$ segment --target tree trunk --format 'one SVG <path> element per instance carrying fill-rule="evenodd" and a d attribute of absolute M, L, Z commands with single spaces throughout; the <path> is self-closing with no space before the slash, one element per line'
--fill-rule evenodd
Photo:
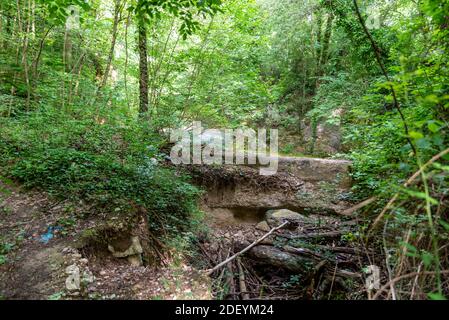
<path fill-rule="evenodd" d="M 139 62 L 139 73 L 140 71 L 139 80 L 139 85 L 140 93 L 139 100 L 140 98 L 139 111 L 139 115 L 144 116 L 149 110 L 149 95 L 148 90 L 149 74 L 148 70 L 147 49 L 147 31 L 143 21 L 139 21 L 138 30 L 139 54 L 140 57 Z"/>
<path fill-rule="evenodd" d="M 331 13 L 328 17 L 326 25 L 326 29 L 323 41 L 322 49 L 320 57 L 320 75 L 323 75 L 323 69 L 324 67 L 327 63 L 329 57 L 329 53 L 330 43 L 332 32 L 332 28 L 334 17 Z"/>
<path fill-rule="evenodd" d="M 323 12 L 319 11 L 317 13 L 317 27 L 316 44 L 315 57 L 317 69 L 319 68 L 320 56 L 321 51 L 322 31 L 322 13 Z"/>
<path fill-rule="evenodd" d="M 27 11 L 26 20 L 26 28 L 23 39 L 22 52 L 22 65 L 24 69 L 24 79 L 26 86 L 27 91 L 26 106 L 27 111 L 29 111 L 31 99 L 31 85 L 29 72 L 28 57 L 29 36 L 30 32 L 31 24 L 31 0 L 28 0 L 27 7 L 26 6 Z"/>
<path fill-rule="evenodd" d="M 64 36 L 64 50 L 63 55 L 64 53 L 64 59 L 65 71 L 67 72 L 71 72 L 72 68 L 72 47 L 71 32 L 70 28 L 66 27 L 65 33 Z"/>
<path fill-rule="evenodd" d="M 106 85 L 109 75 L 114 55 L 115 48 L 118 28 L 120 17 L 122 5 L 120 0 L 115 0 L 114 17 L 113 27 L 112 32 L 112 36 L 111 45 L 108 57 L 106 68 L 104 74 L 103 79 L 100 85 L 100 88 L 102 88 Z"/>

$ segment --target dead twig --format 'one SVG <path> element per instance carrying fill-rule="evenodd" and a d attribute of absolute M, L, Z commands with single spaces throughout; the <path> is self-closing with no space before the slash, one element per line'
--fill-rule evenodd
<path fill-rule="evenodd" d="M 399 281 L 409 278 L 411 278 L 422 275 L 437 275 L 437 272 L 430 271 L 424 271 L 420 272 L 414 272 L 400 276 L 396 277 L 380 288 L 372 298 L 372 300 L 375 300 L 380 297 L 380 295 L 393 285 Z M 449 270 L 443 270 L 438 272 L 440 274 L 449 274 Z"/>
<path fill-rule="evenodd" d="M 342 235 L 346 232 L 342 231 L 332 231 L 330 232 L 313 233 L 307 234 L 301 234 L 294 236 L 288 237 L 291 239 L 300 239 L 319 238 L 334 238 Z"/>
<path fill-rule="evenodd" d="M 376 201 L 377 199 L 377 197 L 372 197 L 368 199 L 348 209 L 347 209 L 340 213 L 345 216 L 352 216 L 352 214 L 370 204 Z"/>

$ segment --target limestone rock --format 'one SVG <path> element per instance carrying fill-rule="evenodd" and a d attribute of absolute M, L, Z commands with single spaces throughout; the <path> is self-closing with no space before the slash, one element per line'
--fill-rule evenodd
<path fill-rule="evenodd" d="M 286 209 L 281 209 L 279 210 L 269 210 L 267 213 L 268 218 L 279 220 L 299 220 L 303 221 L 308 219 L 307 217 L 296 212 Z"/>
<path fill-rule="evenodd" d="M 228 165 L 216 168 L 215 176 L 221 175 L 227 179 L 235 177 L 233 184 L 226 184 L 225 188 L 214 179 L 207 180 L 202 183 L 208 191 L 205 201 L 205 205 L 212 209 L 221 208 L 301 208 L 309 211 L 330 213 L 334 214 L 342 212 L 351 206 L 346 199 L 352 185 L 350 174 L 351 162 L 344 160 L 285 157 L 279 157 L 278 170 L 277 174 L 270 176 L 260 176 L 258 167 Z M 264 188 L 255 187 L 255 185 L 266 185 Z"/>
<path fill-rule="evenodd" d="M 80 270 L 78 266 L 74 264 L 75 265 L 71 265 L 66 268 L 66 274 L 68 274 L 68 277 L 67 277 L 65 282 L 67 291 L 76 291 L 80 290 L 81 286 L 80 275 Z"/>
<path fill-rule="evenodd" d="M 261 222 L 256 225 L 256 229 L 261 231 L 268 232 L 271 230 L 270 227 L 266 221 L 263 221 Z"/>
<path fill-rule="evenodd" d="M 143 266 L 143 261 L 142 257 L 143 249 L 137 236 L 133 236 L 130 240 L 127 241 L 122 239 L 122 240 L 108 246 L 108 250 L 112 253 L 114 257 L 119 258 L 127 258 L 128 262 L 133 266 Z"/>
<path fill-rule="evenodd" d="M 128 248 L 122 251 L 121 251 L 119 247 L 118 249 L 116 244 L 110 244 L 108 247 L 109 251 L 113 254 L 114 257 L 119 258 L 123 258 L 135 255 L 139 255 L 143 253 L 143 250 L 138 237 L 134 235 L 131 239 L 130 244 Z"/>
<path fill-rule="evenodd" d="M 71 274 L 78 273 L 79 275 L 80 270 L 78 266 L 75 264 L 73 264 L 69 266 L 65 269 L 65 273 L 69 275 Z"/>

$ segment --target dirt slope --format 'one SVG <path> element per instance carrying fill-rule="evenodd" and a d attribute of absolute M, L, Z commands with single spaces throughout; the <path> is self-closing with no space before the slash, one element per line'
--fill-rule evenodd
<path fill-rule="evenodd" d="M 0 299 L 207 299 L 211 298 L 208 279 L 178 258 L 175 265 L 174 260 L 165 261 L 166 265 L 160 268 L 154 268 L 142 266 L 130 266 L 126 259 L 119 259 L 105 253 L 86 252 L 78 249 L 80 235 L 96 225 L 96 219 L 85 218 L 88 207 L 84 204 L 75 204 L 68 201 L 60 202 L 53 200 L 43 193 L 25 191 L 3 178 L 0 181 L 0 243 L 1 247 L 0 274 Z M 75 266 L 80 271 L 80 290 L 69 291 L 66 283 L 69 276 L 66 268 Z"/>

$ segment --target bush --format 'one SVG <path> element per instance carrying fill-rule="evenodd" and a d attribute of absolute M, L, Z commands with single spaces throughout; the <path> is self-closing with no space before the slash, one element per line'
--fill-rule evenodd
<path fill-rule="evenodd" d="M 103 117 L 101 123 L 86 116 L 79 118 L 49 110 L 6 120 L 1 126 L 0 151 L 3 156 L 0 162 L 4 174 L 19 181 L 29 188 L 38 188 L 46 191 L 56 197 L 85 201 L 95 205 L 95 209 L 104 212 L 125 212 L 135 205 L 142 207 L 148 212 L 151 231 L 156 233 L 161 229 L 174 233 L 184 230 L 190 226 L 190 216 L 196 209 L 196 201 L 200 191 L 188 183 L 187 177 L 180 176 L 171 170 L 159 167 L 152 158 L 159 156 L 157 147 L 163 142 L 148 126 L 123 118 L 117 120 Z"/>

